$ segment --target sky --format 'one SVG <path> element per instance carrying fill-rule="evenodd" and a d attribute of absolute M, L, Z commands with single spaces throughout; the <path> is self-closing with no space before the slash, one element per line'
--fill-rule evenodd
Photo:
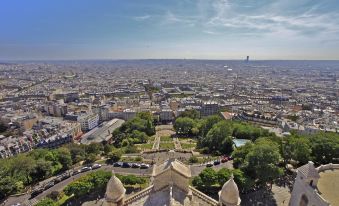
<path fill-rule="evenodd" d="M 248 54 L 251 59 L 339 59 L 339 0 L 132 0 L 58 0 L 54 1 L 44 0 L 1 0 L 0 5 L 0 60 L 43 60 L 96 59 L 244 59 Z"/>

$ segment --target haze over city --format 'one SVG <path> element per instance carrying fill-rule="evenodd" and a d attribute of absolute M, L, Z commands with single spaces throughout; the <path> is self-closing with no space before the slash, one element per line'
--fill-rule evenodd
<path fill-rule="evenodd" d="M 115 0 L 89 1 L 91 0 L 73 1 L 62 0 L 56 1 L 33 0 L 29 1 L 12 0 L 1 2 L 0 11 L 0 23 L 2 27 L 0 35 L 0 60 L 42 60 L 65 59 L 170 59 L 243 59 L 248 55 L 256 59 L 339 59 L 339 3 L 335 0 L 318 1 L 312 0 L 263 0 L 259 1 L 249 0 L 168 0 L 164 1 L 150 0 L 129 1 Z"/>

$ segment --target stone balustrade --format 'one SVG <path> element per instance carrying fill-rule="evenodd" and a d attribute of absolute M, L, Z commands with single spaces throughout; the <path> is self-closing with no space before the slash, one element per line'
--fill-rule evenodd
<path fill-rule="evenodd" d="M 153 185 L 149 187 L 142 190 L 143 191 L 138 192 L 135 194 L 125 199 L 124 204 L 126 206 L 130 203 L 131 203 L 137 200 L 138 199 L 142 198 L 150 194 L 153 189 Z"/>
<path fill-rule="evenodd" d="M 199 197 L 199 198 L 203 200 L 208 204 L 212 206 L 217 206 L 219 205 L 218 201 L 217 201 L 203 193 L 193 187 L 189 186 L 189 187 L 191 190 L 194 196 L 195 195 Z"/>
<path fill-rule="evenodd" d="M 339 169 L 339 164 L 335 164 L 329 163 L 330 164 L 322 165 L 315 169 L 319 172 L 322 172 L 326 170 Z"/>

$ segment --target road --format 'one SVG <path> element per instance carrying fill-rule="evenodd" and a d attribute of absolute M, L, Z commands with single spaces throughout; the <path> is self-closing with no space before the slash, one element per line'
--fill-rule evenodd
<path fill-rule="evenodd" d="M 85 175 L 96 170 L 92 170 L 90 171 L 84 172 L 71 177 L 61 182 L 46 190 L 32 199 L 30 199 L 30 193 L 21 196 L 8 198 L 6 204 L 5 202 L 5 206 L 10 206 L 14 204 L 19 203 L 24 206 L 30 206 L 36 204 L 37 202 L 45 197 L 53 191 L 60 191 L 62 190 L 69 184 L 73 181 L 76 180 Z M 112 171 L 113 169 L 116 174 L 121 174 L 125 175 L 130 174 L 141 176 L 146 176 L 151 175 L 152 171 L 152 167 L 148 168 L 149 169 L 128 168 L 113 167 L 112 165 L 103 165 L 99 170 Z"/>

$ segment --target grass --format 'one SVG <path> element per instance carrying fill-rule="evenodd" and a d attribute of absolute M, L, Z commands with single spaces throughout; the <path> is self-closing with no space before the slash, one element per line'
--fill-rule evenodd
<path fill-rule="evenodd" d="M 194 144 L 186 143 L 181 143 L 182 150 L 183 149 L 189 149 L 197 147 L 196 146 L 196 144 L 192 143 Z"/>
<path fill-rule="evenodd" d="M 102 164 L 106 163 L 106 159 L 101 159 L 94 162 L 98 164 Z"/>
<path fill-rule="evenodd" d="M 141 144 L 135 145 L 142 150 L 148 149 L 152 149 L 153 145 L 154 144 L 149 143 L 147 144 Z"/>
<path fill-rule="evenodd" d="M 140 157 L 122 157 L 120 160 L 120 161 L 125 162 L 143 162 L 143 161 L 142 157 L 140 160 Z"/>
<path fill-rule="evenodd" d="M 57 202 L 57 205 L 64 206 L 62 205 L 66 205 L 65 204 L 69 199 L 73 197 L 74 196 L 68 196 L 64 194 L 61 199 L 60 198 Z"/>
<path fill-rule="evenodd" d="M 169 142 L 173 141 L 173 139 L 169 136 L 161 136 L 160 139 L 160 141 Z"/>
<path fill-rule="evenodd" d="M 160 143 L 159 147 L 161 148 L 159 149 L 170 149 L 170 150 L 175 148 L 174 145 L 174 143 Z"/>

